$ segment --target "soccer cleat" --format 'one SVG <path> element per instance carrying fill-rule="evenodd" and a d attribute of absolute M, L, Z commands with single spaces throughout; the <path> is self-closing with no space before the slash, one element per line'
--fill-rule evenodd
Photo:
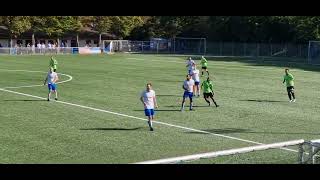
<path fill-rule="evenodd" d="M 296 102 L 296 99 L 294 99 L 293 102 Z"/>
<path fill-rule="evenodd" d="M 190 111 L 194 111 L 194 109 L 189 109 Z"/>
<path fill-rule="evenodd" d="M 216 105 L 216 107 L 219 107 L 219 105 Z"/>
<path fill-rule="evenodd" d="M 288 101 L 291 103 L 293 100 Z"/>
<path fill-rule="evenodd" d="M 56 101 L 58 101 L 58 98 L 55 98 Z"/>
<path fill-rule="evenodd" d="M 150 131 L 154 131 L 153 127 L 150 127 Z"/>
<path fill-rule="evenodd" d="M 208 106 L 211 106 L 211 103 L 209 101 Z"/>
<path fill-rule="evenodd" d="M 47 99 L 47 101 L 50 101 L 50 99 Z"/>

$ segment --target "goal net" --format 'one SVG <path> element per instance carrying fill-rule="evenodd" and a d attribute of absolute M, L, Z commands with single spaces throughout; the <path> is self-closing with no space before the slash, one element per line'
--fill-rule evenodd
<path fill-rule="evenodd" d="M 320 140 L 308 141 L 302 140 L 296 140 L 277 143 L 269 144 L 265 144 L 241 148 L 197 154 L 190 155 L 170 158 L 157 160 L 153 160 L 135 163 L 137 164 L 171 164 L 184 163 L 207 164 L 319 164 L 320 162 L 319 156 L 320 144 Z"/>
<path fill-rule="evenodd" d="M 308 52 L 308 63 L 313 64 L 320 64 L 320 41 L 309 41 Z"/>
<path fill-rule="evenodd" d="M 206 54 L 206 38 L 193 38 L 181 37 L 177 37 L 173 39 L 173 53 L 178 54 L 195 54 L 202 55 Z"/>

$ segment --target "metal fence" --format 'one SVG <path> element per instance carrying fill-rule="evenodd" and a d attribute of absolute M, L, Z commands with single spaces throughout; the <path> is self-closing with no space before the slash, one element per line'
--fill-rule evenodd
<path fill-rule="evenodd" d="M 40 48 L 22 47 L 18 47 L 14 48 L 0 48 L 0 54 L 3 55 L 44 55 L 49 54 L 47 55 L 62 54 L 75 54 L 75 48 L 69 47 L 51 48 Z"/>
<path fill-rule="evenodd" d="M 266 57 L 284 57 L 297 58 L 308 59 L 308 44 L 296 44 L 284 43 L 280 44 L 270 43 L 249 43 L 227 42 L 215 42 L 197 43 L 196 44 L 194 40 L 192 43 L 187 43 L 183 47 L 174 43 L 170 41 L 133 41 L 124 40 L 120 41 L 114 41 L 113 44 L 112 52 L 121 52 L 144 53 L 157 53 L 180 54 L 212 55 L 215 56 L 237 56 Z M 16 55 L 37 54 L 75 54 L 79 53 L 79 48 L 77 47 L 42 48 L 19 47 L 15 48 L 0 48 L 0 54 Z"/>

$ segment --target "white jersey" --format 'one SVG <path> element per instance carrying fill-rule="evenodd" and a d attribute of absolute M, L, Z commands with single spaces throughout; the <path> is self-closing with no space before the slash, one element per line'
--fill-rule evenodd
<path fill-rule="evenodd" d="M 143 101 L 146 105 L 146 108 L 149 109 L 154 109 L 154 104 L 155 92 L 154 90 L 150 90 L 149 92 L 146 90 L 142 92 L 141 97 L 143 97 Z"/>
<path fill-rule="evenodd" d="M 199 73 L 200 73 L 198 69 L 194 69 L 192 72 L 192 77 L 195 81 L 196 82 L 200 82 Z"/>
<path fill-rule="evenodd" d="M 52 84 L 55 78 L 58 78 L 58 76 L 56 72 L 52 72 L 52 73 L 49 72 L 47 76 L 47 78 L 48 84 Z"/>
<path fill-rule="evenodd" d="M 190 81 L 186 80 L 184 82 L 183 86 L 186 90 L 187 89 L 188 92 L 193 92 L 193 87 L 195 83 L 193 79 L 188 80 Z"/>
<path fill-rule="evenodd" d="M 185 63 L 188 65 L 188 70 L 192 70 L 193 64 L 195 64 L 194 60 L 189 60 Z"/>

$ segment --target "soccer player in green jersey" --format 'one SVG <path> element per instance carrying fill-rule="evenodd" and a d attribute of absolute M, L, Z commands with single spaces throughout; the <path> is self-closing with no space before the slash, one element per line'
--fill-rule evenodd
<path fill-rule="evenodd" d="M 203 55 L 201 58 L 201 62 L 200 62 L 202 66 L 202 77 L 205 69 L 206 73 L 207 71 L 207 73 L 209 77 L 209 73 L 207 67 L 207 62 L 208 62 L 204 57 Z"/>
<path fill-rule="evenodd" d="M 51 57 L 49 64 L 50 68 L 53 68 L 53 72 L 56 72 L 58 63 L 56 59 L 52 56 Z"/>
<path fill-rule="evenodd" d="M 294 90 L 294 78 L 292 74 L 290 72 L 289 74 L 289 69 L 285 69 L 285 73 L 283 81 L 284 84 L 286 81 L 286 84 L 288 96 L 290 100 L 289 102 L 295 102 L 296 100 Z"/>
<path fill-rule="evenodd" d="M 207 77 L 207 81 L 206 79 L 202 84 L 201 87 L 203 89 L 203 93 L 205 101 L 209 104 L 210 107 L 211 105 L 211 104 L 209 100 L 208 101 L 209 97 L 210 97 L 215 105 L 216 107 L 220 107 L 219 106 L 216 102 L 213 97 L 214 96 L 213 87 L 212 81 L 211 81 L 209 77 Z"/>

